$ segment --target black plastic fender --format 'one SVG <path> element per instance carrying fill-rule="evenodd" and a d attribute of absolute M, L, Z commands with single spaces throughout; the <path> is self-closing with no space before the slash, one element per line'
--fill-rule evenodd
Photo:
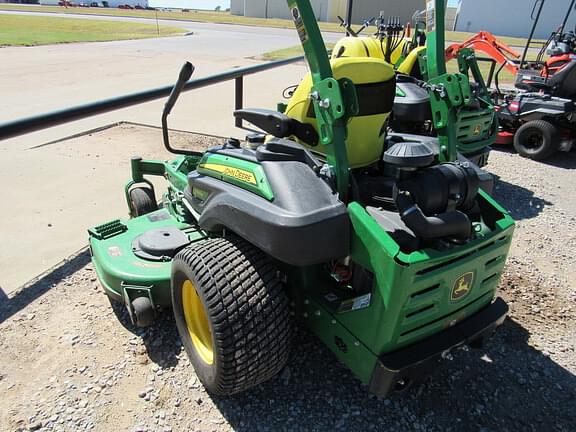
<path fill-rule="evenodd" d="M 350 225 L 346 207 L 323 179 L 318 176 L 308 165 L 298 161 L 263 161 L 262 165 L 275 196 L 272 202 L 237 186 L 200 174 L 195 171 L 189 174 L 189 187 L 185 192 L 185 198 L 200 215 L 198 222 L 201 228 L 210 232 L 218 232 L 227 229 L 232 231 L 274 258 L 287 264 L 300 266 L 316 264 L 347 256 L 349 252 Z M 203 201 L 191 193 L 194 187 L 209 193 Z"/>

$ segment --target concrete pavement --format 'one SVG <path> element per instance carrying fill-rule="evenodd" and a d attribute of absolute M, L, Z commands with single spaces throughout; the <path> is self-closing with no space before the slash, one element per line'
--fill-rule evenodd
<path fill-rule="evenodd" d="M 0 228 L 0 287 L 9 294 L 27 281 L 85 245 L 87 227 L 115 216 L 122 217 L 126 212 L 121 193 L 122 185 L 129 174 L 126 162 L 135 152 L 150 158 L 150 144 L 140 150 L 132 137 L 117 136 L 94 152 L 81 146 L 84 151 L 74 151 L 69 142 L 37 147 L 53 140 L 119 121 L 130 121 L 159 125 L 163 101 L 155 101 L 0 142 L 0 153 L 4 167 L 0 172 L 0 202 L 4 203 Z M 295 45 L 298 41 L 294 31 L 251 27 L 188 23 L 195 28 L 193 36 L 111 42 L 72 44 L 37 47 L 13 47 L 0 49 L 0 122 L 131 92 L 173 83 L 184 60 L 192 61 L 196 67 L 195 76 L 203 76 L 235 67 L 259 63 L 251 58 L 267 51 Z M 224 136 L 242 136 L 246 133 L 233 127 L 233 82 L 219 85 L 183 94 L 170 119 L 170 126 L 175 129 L 190 130 Z M 245 81 L 245 106 L 274 107 L 285 87 L 297 83 L 306 71 L 304 64 L 289 66 L 248 77 Z M 162 145 L 158 134 L 157 148 Z"/>

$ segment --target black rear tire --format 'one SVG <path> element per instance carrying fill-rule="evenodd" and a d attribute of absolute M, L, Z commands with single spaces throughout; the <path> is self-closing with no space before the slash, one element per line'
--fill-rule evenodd
<path fill-rule="evenodd" d="M 550 156 L 558 150 L 559 140 L 559 136 L 557 128 L 550 123 L 544 120 L 536 120 L 525 123 L 517 130 L 514 139 L 514 148 L 521 156 L 536 160 L 544 160 Z"/>
<path fill-rule="evenodd" d="M 231 238 L 213 238 L 194 243 L 177 254 L 172 263 L 172 300 L 175 319 L 180 337 L 198 377 L 208 391 L 220 395 L 229 395 L 246 390 L 275 376 L 284 366 L 288 358 L 292 331 L 288 300 L 273 264 L 269 257 L 242 239 L 232 236 Z M 205 315 L 210 328 L 195 334 L 190 313 L 190 286 L 196 292 L 192 302 L 197 306 L 200 298 L 202 311 L 193 316 Z M 199 336 L 203 333 L 209 339 L 206 344 L 198 345 Z M 209 344 L 211 353 L 207 358 L 205 348 Z"/>
<path fill-rule="evenodd" d="M 141 216 L 159 209 L 152 189 L 145 187 L 133 187 L 129 192 L 131 212 L 131 217 L 136 217 Z"/>

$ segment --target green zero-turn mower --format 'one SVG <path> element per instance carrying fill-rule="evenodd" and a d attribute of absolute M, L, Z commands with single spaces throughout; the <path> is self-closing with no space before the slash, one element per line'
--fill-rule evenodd
<path fill-rule="evenodd" d="M 391 17 L 384 17 L 382 11 L 375 23 L 377 30 L 375 34 L 370 36 L 361 36 L 346 23 L 347 35 L 338 41 L 332 51 L 332 58 L 355 57 L 368 57 L 384 59 L 393 65 L 397 71 L 396 94 L 392 115 L 389 120 L 389 126 L 396 132 L 436 136 L 438 119 L 432 115 L 434 108 L 434 96 L 430 94 L 436 92 L 436 83 L 443 82 L 440 76 L 443 72 L 436 69 L 441 57 L 445 57 L 445 49 L 437 50 L 437 40 L 427 38 L 428 34 L 444 34 L 445 23 L 441 20 L 436 20 L 437 9 L 429 6 L 434 4 L 433 0 L 426 0 L 426 11 L 414 14 L 412 26 L 412 35 L 408 38 L 408 28 L 400 23 L 399 18 Z M 498 121 L 490 95 L 478 65 L 473 48 L 465 48 L 457 52 L 456 59 L 459 73 L 451 75 L 456 81 L 453 85 L 459 85 L 466 99 L 455 108 L 454 130 L 456 131 L 456 149 L 465 157 L 480 167 L 487 165 L 490 149 L 496 138 L 498 130 Z M 367 28 L 368 20 L 362 28 Z"/>
<path fill-rule="evenodd" d="M 132 219 L 111 221 L 89 229 L 91 253 L 96 270 L 107 295 L 125 304 L 135 325 L 150 325 L 159 309 L 172 307 L 180 337 L 200 380 L 211 393 L 227 395 L 243 391 L 276 375 L 288 360 L 293 326 L 297 323 L 308 327 L 374 393 L 382 397 L 422 379 L 443 353 L 462 344 L 479 345 L 504 321 L 508 305 L 495 295 L 512 237 L 514 221 L 481 187 L 489 179 L 474 165 L 456 161 L 454 112 L 467 96 L 458 76 L 444 73 L 443 55 L 436 55 L 438 73 L 434 115 L 443 122 L 436 139 L 406 135 L 386 135 L 385 124 L 394 100 L 394 68 L 382 59 L 365 58 L 329 60 L 308 0 L 287 0 L 312 73 L 300 86 L 317 121 L 313 126 L 275 111 L 242 110 L 235 113 L 269 132 L 250 136 L 244 144 L 234 138 L 202 154 L 170 148 L 166 119 L 193 68 L 187 62 L 164 109 L 162 120 L 165 146 L 180 155 L 168 162 L 132 158 L 132 178 L 125 187 Z M 168 184 L 159 207 L 147 176 L 164 176 Z M 443 53 L 443 36 L 433 33 L 429 36 Z M 443 0 L 435 2 L 442 17 Z M 297 143 L 295 139 L 316 143 L 311 146 Z"/>

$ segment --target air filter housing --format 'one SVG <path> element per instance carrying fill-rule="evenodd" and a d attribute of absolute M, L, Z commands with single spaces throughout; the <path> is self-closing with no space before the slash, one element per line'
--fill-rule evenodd
<path fill-rule="evenodd" d="M 435 156 L 432 150 L 428 146 L 421 142 L 411 141 L 402 141 L 391 146 L 384 154 L 383 161 L 401 169 L 415 169 L 425 167 L 431 165 L 434 161 Z"/>

